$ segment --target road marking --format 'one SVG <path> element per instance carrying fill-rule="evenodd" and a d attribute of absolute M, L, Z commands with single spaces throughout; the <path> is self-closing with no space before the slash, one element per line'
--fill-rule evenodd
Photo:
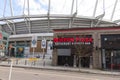
<path fill-rule="evenodd" d="M 67 77 L 76 79 L 80 79 L 93 80 L 98 80 L 100 79 L 90 78 L 82 76 L 70 75 L 57 73 L 50 72 L 46 73 L 48 72 L 43 72 L 43 70 L 40 74 L 40 72 L 36 72 L 26 71 L 24 69 L 20 71 L 16 70 L 13 69 L 13 72 L 18 72 L 22 73 L 33 74 L 44 75 L 49 76 L 62 77 L 66 77 L 67 79 Z M 2 70 L 3 70 L 3 69 L 2 68 Z M 5 71 L 5 70 L 4 69 L 4 71 Z"/>
<path fill-rule="evenodd" d="M 12 73 L 13 63 L 13 59 L 11 62 L 9 74 L 9 80 L 11 80 Z"/>
<path fill-rule="evenodd" d="M 24 74 L 24 73 L 29 75 L 30 74 L 31 75 L 38 74 L 38 77 L 40 74 L 40 76 L 44 75 L 42 76 L 54 77 L 69 78 L 79 80 L 101 80 L 105 79 L 106 80 L 106 79 L 115 80 L 119 80 L 120 79 L 118 76 L 117 78 L 113 77 L 110 78 L 110 76 L 104 76 L 104 74 L 102 78 L 102 75 L 100 78 L 99 75 L 91 75 L 93 76 L 89 75 L 87 77 L 87 74 L 79 73 L 81 74 L 74 73 L 76 74 L 67 72 L 61 71 L 63 72 L 59 71 L 56 71 L 52 70 L 54 71 L 50 70 L 51 71 L 47 70 L 39 70 L 38 68 L 38 70 L 23 68 L 13 68 L 13 72 L 16 73 L 17 72 L 23 74 Z M 0 67 L 0 71 L 9 71 L 6 69 L 10 69 L 8 67 L 4 68 L 6 67 Z"/>

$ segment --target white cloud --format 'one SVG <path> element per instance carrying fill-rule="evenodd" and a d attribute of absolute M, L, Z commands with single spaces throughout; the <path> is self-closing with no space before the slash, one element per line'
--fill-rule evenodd
<path fill-rule="evenodd" d="M 70 14 L 71 8 L 72 0 L 51 0 L 51 13 L 56 14 L 56 13 L 59 14 L 57 13 L 64 14 Z"/>
<path fill-rule="evenodd" d="M 50 13 L 53 14 L 70 14 L 71 12 L 71 10 L 72 0 L 50 0 L 51 2 L 51 6 Z M 96 0 L 78 0 L 77 5 L 78 3 L 77 9 L 78 7 L 78 15 L 89 16 L 93 16 L 94 9 Z M 48 4 L 49 0 L 29 0 L 30 4 L 30 14 L 47 14 L 48 10 Z M 112 13 L 114 5 L 114 4 L 116 0 L 98 0 L 98 4 L 97 8 L 95 17 L 96 16 L 97 16 L 103 13 L 104 9 L 103 8 L 103 1 L 105 1 L 105 14 L 106 14 L 104 18 L 104 19 L 108 19 L 110 20 Z M 119 4 L 120 4 L 120 0 L 118 0 L 118 4 L 117 5 L 115 14 L 113 18 L 115 21 L 115 19 L 119 19 L 120 14 L 118 13 L 120 13 L 120 9 Z M 23 8 L 24 4 L 24 0 L 16 0 L 18 1 L 18 5 L 22 8 Z M 76 0 L 73 1 L 75 1 L 74 3 L 73 14 L 76 10 Z M 28 10 L 27 12 L 27 0 L 25 0 L 26 3 L 25 8 L 25 12 L 27 15 Z"/>
<path fill-rule="evenodd" d="M 46 14 L 47 12 L 47 10 L 43 8 L 40 4 L 41 3 L 43 5 L 48 5 L 48 2 L 44 0 L 40 0 L 37 2 L 34 0 L 29 0 L 29 1 L 30 14 Z M 25 6 L 24 13 L 27 14 L 28 13 L 28 9 L 27 0 L 25 0 Z M 23 9 L 24 5 L 24 0 L 18 0 L 18 5 L 22 7 Z"/>
<path fill-rule="evenodd" d="M 93 16 L 93 12 L 95 5 L 95 1 L 97 0 L 79 0 L 81 1 L 78 0 L 78 14 L 86 16 Z"/>

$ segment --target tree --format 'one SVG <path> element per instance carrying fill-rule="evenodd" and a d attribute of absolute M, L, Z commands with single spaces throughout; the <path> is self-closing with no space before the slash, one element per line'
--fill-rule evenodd
<path fill-rule="evenodd" d="M 92 54 L 92 46 L 90 45 L 80 44 L 76 44 L 78 45 L 74 45 L 74 49 L 76 58 L 76 63 L 77 61 L 79 68 L 81 65 L 81 58 L 84 57 L 90 57 Z"/>

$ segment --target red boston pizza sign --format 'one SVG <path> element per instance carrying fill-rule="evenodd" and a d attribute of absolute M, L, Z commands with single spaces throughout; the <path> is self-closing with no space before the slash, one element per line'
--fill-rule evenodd
<path fill-rule="evenodd" d="M 54 43 L 55 43 L 62 42 L 60 43 L 65 42 L 88 42 L 92 43 L 93 42 L 93 38 L 83 38 L 77 37 L 75 38 L 55 38 L 53 39 Z"/>

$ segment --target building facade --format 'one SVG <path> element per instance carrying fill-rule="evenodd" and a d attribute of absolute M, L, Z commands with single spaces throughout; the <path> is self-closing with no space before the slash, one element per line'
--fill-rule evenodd
<path fill-rule="evenodd" d="M 37 57 L 41 57 L 44 55 L 42 54 L 47 54 L 51 56 L 52 54 L 52 50 L 48 47 L 50 47 L 49 45 L 53 38 L 53 33 L 35 33 L 33 34 L 27 34 L 15 35 L 11 35 L 9 38 L 9 45 L 12 45 L 12 51 L 10 53 L 11 55 L 9 56 L 14 57 L 34 57 L 32 56 Z M 42 40 L 46 39 L 44 40 L 46 40 L 45 44 L 46 44 L 44 48 L 42 48 Z M 37 40 L 36 38 L 34 42 L 33 36 L 36 36 Z M 34 56 L 33 54 L 34 52 Z M 35 46 L 32 46 L 33 45 Z"/>
<path fill-rule="evenodd" d="M 55 29 L 54 32 L 54 36 L 53 43 L 54 41 L 53 52 L 53 60 L 52 64 L 55 65 L 61 65 L 65 66 L 65 65 L 77 67 L 84 67 L 93 68 L 97 68 L 110 69 L 108 68 L 119 69 L 120 67 L 120 32 L 120 27 L 100 27 L 98 28 L 81 28 L 63 29 Z"/>
<path fill-rule="evenodd" d="M 7 32 L 0 31 L 0 56 L 5 56 L 8 52 L 8 44 L 9 38 L 9 34 L 5 33 Z"/>

